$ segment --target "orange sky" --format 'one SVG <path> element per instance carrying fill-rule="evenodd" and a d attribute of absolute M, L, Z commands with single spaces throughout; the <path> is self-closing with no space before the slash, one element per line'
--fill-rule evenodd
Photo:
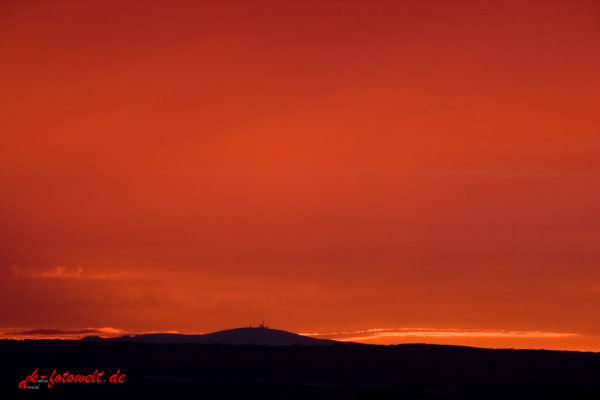
<path fill-rule="evenodd" d="M 380 343 L 424 342 L 506 347 L 557 348 L 600 351 L 600 57 L 600 4 L 595 1 L 379 1 L 170 2 L 166 1 L 2 1 L 0 11 L 0 334 L 40 329 L 78 330 L 103 327 L 109 332 L 173 331 L 199 333 L 257 324 L 263 316 L 271 327 L 302 333 L 362 332 L 372 329 L 414 329 L 411 335 L 384 335 L 369 340 Z M 456 337 L 443 333 L 453 329 L 464 333 Z M 515 332 L 474 335 L 470 332 Z"/>

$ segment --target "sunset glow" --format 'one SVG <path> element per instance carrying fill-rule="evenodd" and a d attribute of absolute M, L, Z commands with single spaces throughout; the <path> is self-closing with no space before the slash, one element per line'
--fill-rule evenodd
<path fill-rule="evenodd" d="M 270 327 L 325 338 L 383 344 L 415 342 L 497 347 L 600 350 L 600 2 L 594 1 L 132 1 L 5 1 L 0 3 L 0 323 L 2 338 L 75 337 L 86 334 L 110 335 L 156 332 L 206 333 L 257 324 L 264 317 Z"/>

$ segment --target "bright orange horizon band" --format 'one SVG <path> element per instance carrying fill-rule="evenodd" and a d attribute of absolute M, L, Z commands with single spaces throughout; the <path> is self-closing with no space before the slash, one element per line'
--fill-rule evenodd
<path fill-rule="evenodd" d="M 212 332 L 251 324 L 265 317 L 273 327 L 292 332 L 347 332 L 335 339 L 384 344 L 418 342 L 480 346 L 600 351 L 600 181 L 600 4 L 595 1 L 349 1 L 215 1 L 193 2 L 141 1 L 3 1 L 0 9 L 0 337 L 26 331 L 108 329 L 112 332 Z"/>

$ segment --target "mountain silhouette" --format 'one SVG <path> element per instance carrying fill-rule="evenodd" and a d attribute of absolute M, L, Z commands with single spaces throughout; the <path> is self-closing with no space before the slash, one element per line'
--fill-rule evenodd
<path fill-rule="evenodd" d="M 88 336 L 81 339 L 83 341 L 124 342 L 133 342 L 163 344 L 183 343 L 204 344 L 213 344 L 218 343 L 232 345 L 258 345 L 279 346 L 302 345 L 329 345 L 340 343 L 332 340 L 311 338 L 293 333 L 279 330 L 261 327 L 257 328 L 239 328 L 227 330 L 206 334 L 193 335 L 162 333 L 137 335 L 133 336 L 125 336 L 113 338 L 101 338 L 97 336 Z"/>

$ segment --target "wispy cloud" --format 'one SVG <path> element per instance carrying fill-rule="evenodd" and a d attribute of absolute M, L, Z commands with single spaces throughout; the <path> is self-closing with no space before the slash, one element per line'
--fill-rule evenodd
<path fill-rule="evenodd" d="M 396 329 L 373 329 L 361 331 L 330 333 L 301 333 L 301 335 L 340 341 L 366 341 L 380 338 L 393 337 L 441 338 L 450 338 L 454 337 L 471 338 L 556 338 L 576 336 L 576 334 L 570 333 L 564 333 L 533 331 L 490 330 L 470 330 L 448 329 L 412 328 L 400 328 Z"/>
<path fill-rule="evenodd" d="M 0 328 L 0 339 L 60 339 L 73 340 L 88 336 L 97 336 L 105 338 L 114 337 L 118 337 L 128 335 L 136 335 L 154 333 L 181 333 L 178 331 L 129 331 L 109 327 L 95 328 L 89 327 L 78 329 L 34 329 L 12 328 Z"/>
<path fill-rule="evenodd" d="M 84 272 L 84 269 L 80 266 L 73 268 L 69 268 L 62 266 L 57 266 L 46 268 L 20 267 L 12 264 L 9 268 L 11 276 L 15 278 L 70 278 L 93 279 L 112 279 L 121 277 L 125 274 L 123 271 L 110 273 L 102 272 L 104 273 L 94 273 Z"/>
<path fill-rule="evenodd" d="M 16 328 L 6 328 L 0 333 L 0 337 L 12 339 L 38 338 L 59 339 L 71 339 L 83 336 L 93 335 L 107 337 L 120 336 L 126 334 L 123 330 L 107 327 L 102 328 L 94 328 L 72 329 L 39 329 L 23 330 Z"/>

